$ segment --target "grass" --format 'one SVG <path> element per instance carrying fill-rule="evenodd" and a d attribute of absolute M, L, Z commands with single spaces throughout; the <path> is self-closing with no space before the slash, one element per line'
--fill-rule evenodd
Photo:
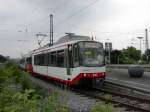
<path fill-rule="evenodd" d="M 108 102 L 105 103 L 107 104 L 103 104 L 101 103 L 92 108 L 92 111 L 90 112 L 114 112 L 114 107 L 113 106 L 109 101 L 111 101 L 112 100 L 112 96 L 110 95 L 104 95 L 106 96 L 102 96 L 107 100 L 108 100 Z"/>
<path fill-rule="evenodd" d="M 114 107 L 110 104 L 100 104 L 96 105 L 96 106 L 92 108 L 91 112 L 114 112 Z"/>
<path fill-rule="evenodd" d="M 103 96 L 105 99 L 111 101 L 112 99 L 112 95 L 107 94 Z"/>

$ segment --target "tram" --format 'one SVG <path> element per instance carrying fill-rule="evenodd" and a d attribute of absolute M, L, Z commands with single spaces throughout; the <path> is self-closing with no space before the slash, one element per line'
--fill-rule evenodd
<path fill-rule="evenodd" d="M 106 75 L 104 59 L 104 53 L 103 44 L 99 42 L 93 40 L 89 37 L 87 36 L 83 36 L 72 34 L 68 34 L 61 38 L 51 46 L 47 45 L 31 52 L 23 58 L 25 60 L 20 62 L 22 62 L 19 66 L 23 68 L 27 71 L 34 75 L 38 75 L 46 77 L 57 82 L 69 85 L 76 85 L 80 84 L 87 85 L 99 84 L 103 84 Z M 22 65 L 23 61 L 24 62 L 24 66 Z"/>

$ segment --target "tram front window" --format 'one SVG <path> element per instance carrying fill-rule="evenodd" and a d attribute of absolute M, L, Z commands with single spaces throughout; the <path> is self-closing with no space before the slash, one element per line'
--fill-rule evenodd
<path fill-rule="evenodd" d="M 79 58 L 80 62 L 80 65 L 83 66 L 102 66 L 104 63 L 103 48 L 102 44 L 101 43 L 93 42 L 79 42 L 79 54 L 80 60 Z"/>

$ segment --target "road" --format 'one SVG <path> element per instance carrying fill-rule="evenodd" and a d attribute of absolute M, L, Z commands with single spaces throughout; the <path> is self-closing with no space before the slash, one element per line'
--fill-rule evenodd
<path fill-rule="evenodd" d="M 130 66 L 134 64 L 113 64 L 109 65 L 105 65 L 108 67 L 115 69 L 128 69 L 129 65 Z M 142 67 L 143 67 L 145 71 L 150 72 L 150 64 L 144 64 L 142 65 L 138 65 Z M 135 65 L 137 65 L 136 63 Z"/>
<path fill-rule="evenodd" d="M 108 72 L 107 73 L 107 78 L 105 79 L 110 79 L 116 81 L 117 83 L 117 81 L 121 82 L 134 86 L 141 88 L 148 89 L 150 90 L 150 72 L 145 72 L 143 76 L 144 77 L 138 78 L 129 77 L 128 70 L 126 69 L 112 69 Z"/>

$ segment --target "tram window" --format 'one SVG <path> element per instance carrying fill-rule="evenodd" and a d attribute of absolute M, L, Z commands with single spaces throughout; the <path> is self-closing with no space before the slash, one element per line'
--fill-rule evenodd
<path fill-rule="evenodd" d="M 48 64 L 48 54 L 44 54 L 44 65 L 47 66 Z"/>
<path fill-rule="evenodd" d="M 74 46 L 74 67 L 78 67 L 79 65 L 79 52 L 77 44 L 75 45 Z"/>
<path fill-rule="evenodd" d="M 26 59 L 27 64 L 31 64 L 32 62 L 32 58 L 30 57 Z"/>
<path fill-rule="evenodd" d="M 48 53 L 48 66 L 52 65 L 51 64 L 51 53 Z"/>
<path fill-rule="evenodd" d="M 34 58 L 34 65 L 38 65 L 39 63 L 38 55 L 35 55 Z"/>
<path fill-rule="evenodd" d="M 44 56 L 45 58 L 44 54 L 41 54 L 40 57 L 40 64 L 39 65 L 43 66 L 44 64 Z"/>
<path fill-rule="evenodd" d="M 65 63 L 65 57 L 64 50 L 60 50 L 62 51 L 58 51 L 57 54 L 57 66 L 60 67 L 64 67 L 65 65 L 64 61 Z"/>
<path fill-rule="evenodd" d="M 44 54 L 40 54 L 35 56 L 34 57 L 34 63 L 35 65 L 39 65 L 44 66 L 45 64 L 45 55 Z"/>
<path fill-rule="evenodd" d="M 73 63 L 72 50 L 72 45 L 70 45 L 69 48 L 69 55 L 68 53 L 69 59 L 69 67 L 72 68 L 73 67 Z"/>
<path fill-rule="evenodd" d="M 56 66 L 57 64 L 56 52 L 51 52 L 51 64 L 49 65 Z"/>
<path fill-rule="evenodd" d="M 35 65 L 40 65 L 40 57 L 41 56 L 37 55 L 35 57 Z"/>

